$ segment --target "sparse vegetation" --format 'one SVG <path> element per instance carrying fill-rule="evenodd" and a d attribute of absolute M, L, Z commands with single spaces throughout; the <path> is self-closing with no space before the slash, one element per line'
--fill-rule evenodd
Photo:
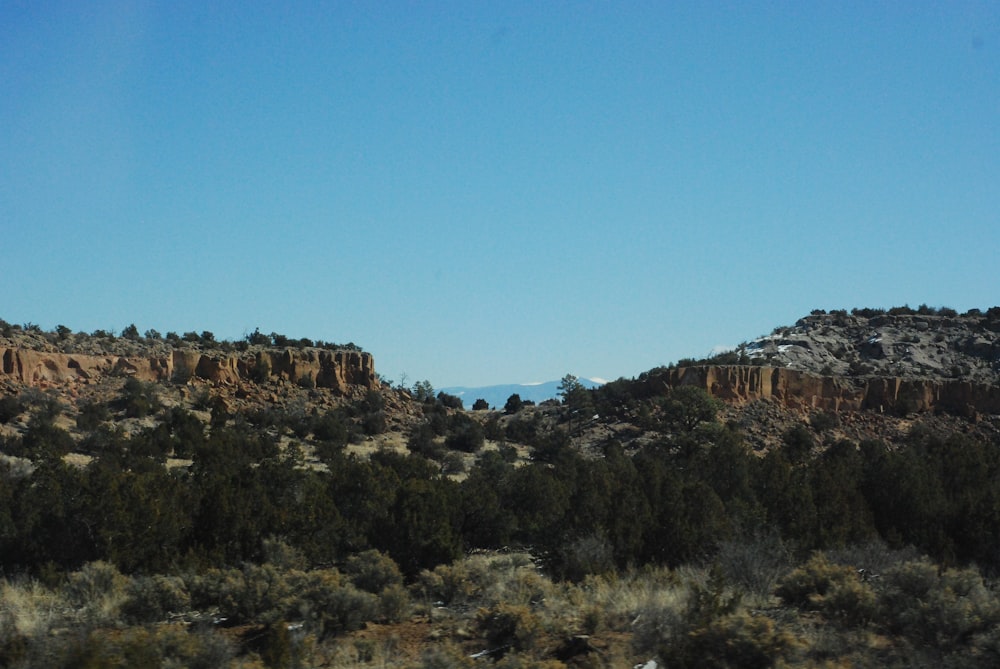
<path fill-rule="evenodd" d="M 457 399 L 420 382 L 410 392 L 383 386 L 337 398 L 295 373 L 271 376 L 256 398 L 246 388 L 161 384 L 120 376 L 92 383 L 85 398 L 27 388 L 0 398 L 0 665 L 13 667 L 124 666 L 375 666 L 620 667 L 656 659 L 663 666 L 994 666 L 1000 646 L 1000 529 L 1000 444 L 995 420 L 913 414 L 907 422 L 877 412 L 851 417 L 828 410 L 787 414 L 774 404 L 730 408 L 691 385 L 669 389 L 650 381 L 660 371 L 588 391 L 564 377 L 562 404 L 535 407 L 512 395 L 503 411 L 464 411 Z M 241 345 L 304 347 L 314 342 L 255 331 Z M 218 346 L 210 332 L 188 333 L 191 346 Z M 143 344 L 132 325 L 112 345 Z M 922 306 L 911 315 L 956 318 L 955 314 Z M 836 309 L 813 317 L 848 320 L 859 315 Z M 51 337 L 66 344 L 81 336 L 66 329 Z M 8 327 L 33 336 L 46 334 L 28 325 Z M 746 345 L 726 359 L 744 360 Z"/>

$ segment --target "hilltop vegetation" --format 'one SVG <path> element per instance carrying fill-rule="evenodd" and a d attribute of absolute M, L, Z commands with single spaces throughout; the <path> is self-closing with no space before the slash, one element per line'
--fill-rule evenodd
<path fill-rule="evenodd" d="M 651 393 L 643 380 L 622 379 L 590 391 L 564 378 L 562 402 L 535 407 L 510 402 L 505 411 L 462 411 L 460 402 L 422 382 L 411 389 L 382 387 L 351 398 L 277 379 L 232 389 L 190 379 L 183 383 L 153 383 L 113 376 L 74 390 L 23 388 L 0 397 L 0 566 L 6 576 L 0 592 L 0 664 L 13 667 L 140 666 L 387 666 L 620 667 L 656 658 L 670 666 L 994 666 L 1000 657 L 1000 603 L 995 588 L 1000 562 L 1000 450 L 996 417 L 796 414 L 766 402 L 730 407 L 691 386 Z"/>
<path fill-rule="evenodd" d="M 763 365 L 789 368 L 821 375 L 857 378 L 888 377 L 946 380 L 958 379 L 977 384 L 1000 386 L 1000 306 L 984 311 L 973 309 L 961 314 L 947 307 L 937 308 L 922 305 L 915 309 L 906 306 L 887 309 L 815 310 L 792 325 L 777 327 L 771 333 L 704 360 L 681 360 L 679 366 L 696 364 L 735 365 Z"/>

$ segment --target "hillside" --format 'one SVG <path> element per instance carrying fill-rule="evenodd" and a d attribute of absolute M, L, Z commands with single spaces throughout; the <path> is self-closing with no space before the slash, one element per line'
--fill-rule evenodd
<path fill-rule="evenodd" d="M 859 378 L 895 378 L 941 380 L 960 380 L 982 386 L 1000 385 L 1000 308 L 995 307 L 984 312 L 973 310 L 960 315 L 952 310 L 922 307 L 917 310 L 898 308 L 888 310 L 856 309 L 852 311 L 814 312 L 790 326 L 776 328 L 771 334 L 742 344 L 730 353 L 720 356 L 720 360 L 787 368 L 824 376 Z"/>
<path fill-rule="evenodd" d="M 1000 530 L 1000 416 L 995 373 L 996 309 L 981 313 L 815 313 L 731 352 L 568 393 L 561 401 L 500 411 L 465 411 L 453 395 L 422 396 L 378 382 L 373 356 L 356 348 L 258 334 L 241 342 L 218 342 L 208 335 L 112 337 L 6 325 L 0 329 L 0 611 L 0 665 L 14 667 L 147 666 L 295 667 L 456 666 L 615 668 L 625 666 L 993 666 L 1000 637 Z"/>

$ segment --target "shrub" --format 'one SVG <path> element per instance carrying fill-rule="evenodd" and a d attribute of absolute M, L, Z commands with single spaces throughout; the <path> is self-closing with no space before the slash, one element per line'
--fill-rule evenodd
<path fill-rule="evenodd" d="M 79 412 L 76 420 L 76 424 L 79 429 L 90 432 L 97 429 L 102 422 L 110 419 L 111 415 L 109 409 L 105 404 L 95 401 L 81 404 L 79 408 Z"/>
<path fill-rule="evenodd" d="M 1000 623 L 1000 604 L 995 595 L 986 588 L 980 575 L 975 569 L 948 570 L 940 575 L 937 567 L 927 560 L 907 562 L 884 573 L 885 589 L 879 601 L 880 609 L 889 629 L 915 641 L 946 649 L 952 649 L 968 641 L 974 634 L 988 630 Z"/>
<path fill-rule="evenodd" d="M 454 452 L 447 452 L 442 458 L 441 463 L 442 473 L 447 475 L 454 474 L 461 474 L 467 472 L 467 467 L 465 459 L 460 453 Z"/>
<path fill-rule="evenodd" d="M 401 586 L 403 582 L 403 577 L 397 564 L 387 555 L 375 549 L 371 549 L 349 557 L 344 567 L 344 573 L 356 587 L 370 593 L 377 594 L 391 586 Z"/>
<path fill-rule="evenodd" d="M 257 384 L 264 384 L 270 380 L 271 372 L 271 365 L 269 359 L 262 354 L 258 354 L 254 365 L 251 370 L 250 379 Z"/>
<path fill-rule="evenodd" d="M 371 436 L 383 433 L 386 429 L 387 425 L 387 419 L 384 411 L 380 410 L 366 414 L 362 419 L 361 426 L 365 435 Z"/>
<path fill-rule="evenodd" d="M 415 666 L 419 669 L 458 669 L 464 667 L 469 668 L 477 666 L 476 661 L 468 657 L 468 653 L 460 647 L 446 643 L 444 644 L 436 644 L 423 650 L 420 656 L 419 664 Z"/>
<path fill-rule="evenodd" d="M 863 625 L 874 616 L 876 605 L 875 594 L 867 584 L 861 582 L 859 575 L 852 567 L 833 564 L 822 554 L 816 554 L 802 566 L 794 570 L 780 582 L 775 594 L 786 603 L 803 609 L 820 611 L 829 617 L 838 619 L 849 625 Z"/>
<path fill-rule="evenodd" d="M 476 585 L 470 577 L 467 567 L 464 563 L 458 562 L 450 565 L 445 564 L 439 565 L 432 570 L 425 570 L 420 572 L 412 588 L 418 596 L 430 601 L 440 601 L 446 604 L 450 604 L 468 599 L 477 591 Z"/>
<path fill-rule="evenodd" d="M 348 428 L 343 416 L 339 411 L 329 411 L 316 419 L 312 426 L 313 436 L 318 440 L 335 443 L 335 444 L 346 445 L 348 438 Z"/>
<path fill-rule="evenodd" d="M 685 620 L 685 614 L 690 596 L 690 589 L 680 586 L 673 588 L 662 588 L 656 597 L 649 595 L 631 611 L 627 611 L 633 633 L 633 646 L 638 653 L 655 653 L 685 637 L 688 630 Z"/>
<path fill-rule="evenodd" d="M 257 565 L 248 564 L 241 569 L 210 569 L 195 577 L 189 586 L 192 606 L 199 610 L 217 610 L 219 615 L 235 622 L 252 622 L 256 621 L 271 622 L 281 618 L 291 605 L 291 590 L 284 575 L 273 564 Z"/>
<path fill-rule="evenodd" d="M 459 397 L 445 393 L 443 391 L 438 393 L 437 400 L 445 407 L 458 410 L 463 409 L 463 402 Z"/>
<path fill-rule="evenodd" d="M 609 573 L 614 570 L 613 548 L 608 540 L 604 536 L 597 534 L 592 534 L 574 539 L 561 547 L 548 561 L 548 565 L 558 576 L 573 581 L 581 581 L 587 576 Z"/>
<path fill-rule="evenodd" d="M 480 609 L 476 617 L 477 626 L 486 639 L 491 648 L 510 647 L 517 651 L 529 650 L 534 647 L 535 642 L 541 630 L 540 624 L 537 618 L 528 607 L 521 605 L 513 605 L 502 602 L 491 607 Z"/>
<path fill-rule="evenodd" d="M 733 540 L 721 542 L 716 557 L 716 563 L 726 581 L 748 593 L 763 599 L 770 596 L 781 577 L 787 573 L 790 565 L 790 553 L 776 532 L 764 534 L 741 536 Z"/>
<path fill-rule="evenodd" d="M 164 621 L 170 613 L 180 613 L 190 609 L 191 600 L 184 581 L 179 577 L 156 575 L 134 577 L 129 583 L 126 589 L 126 598 L 122 606 L 122 612 L 128 621 L 138 623 Z"/>
<path fill-rule="evenodd" d="M 773 666 L 775 662 L 797 645 L 793 635 L 776 629 L 774 623 L 764 616 L 740 612 L 713 621 L 705 627 L 692 631 L 687 638 L 683 650 L 671 666 L 709 667 L 736 667 L 748 669 L 762 669 Z"/>
<path fill-rule="evenodd" d="M 71 574 L 64 589 L 64 595 L 71 606 L 76 609 L 79 616 L 84 620 L 98 624 L 106 624 L 117 619 L 120 609 L 127 597 L 126 588 L 128 581 L 113 564 L 102 561 L 87 563 L 77 572 Z"/>
<path fill-rule="evenodd" d="M 452 422 L 450 431 L 445 441 L 445 447 L 450 450 L 457 450 L 469 453 L 473 453 L 483 446 L 484 440 L 483 429 L 479 423 L 462 414 L 456 414 Z"/>
<path fill-rule="evenodd" d="M 784 452 L 789 461 L 793 463 L 799 463 L 809 457 L 815 447 L 815 442 L 811 433 L 803 424 L 799 423 L 785 431 L 782 437 Z"/>
<path fill-rule="evenodd" d="M 21 414 L 25 408 L 25 404 L 21 398 L 13 396 L 5 396 L 0 399 L 0 425 L 9 422 Z"/>
<path fill-rule="evenodd" d="M 504 411 L 507 415 L 516 413 L 521 410 L 524 405 L 520 396 L 516 392 L 515 394 L 510 395 L 506 401 L 504 408 Z"/>
<path fill-rule="evenodd" d="M 299 549 L 278 538 L 270 537 L 262 540 L 262 551 L 265 563 L 271 564 L 282 570 L 303 570 L 306 566 L 306 559 Z"/>
<path fill-rule="evenodd" d="M 394 583 L 384 588 L 378 595 L 378 609 L 380 617 L 383 621 L 391 623 L 399 623 L 406 619 L 410 609 L 410 598 L 409 593 L 401 583 Z"/>
<path fill-rule="evenodd" d="M 296 595 L 289 613 L 294 617 L 304 620 L 310 628 L 321 640 L 341 632 L 359 629 L 364 623 L 377 619 L 379 611 L 377 597 L 373 594 L 361 591 L 349 583 L 344 583 L 339 573 L 334 570 L 317 570 L 296 577 L 292 584 L 292 590 Z"/>
<path fill-rule="evenodd" d="M 437 459 L 443 456 L 445 451 L 444 445 L 436 441 L 433 427 L 427 422 L 417 425 L 412 429 L 407 442 L 407 446 L 410 452 L 418 454 L 428 458 L 432 458 Z"/>
<path fill-rule="evenodd" d="M 141 418 L 158 411 L 161 405 L 157 396 L 155 384 L 145 383 L 131 376 L 125 383 L 123 387 L 120 403 L 127 417 L 134 418 Z"/>
<path fill-rule="evenodd" d="M 839 426 L 840 420 L 836 413 L 824 411 L 815 413 L 811 415 L 809 421 L 814 430 L 820 433 L 825 432 Z"/>

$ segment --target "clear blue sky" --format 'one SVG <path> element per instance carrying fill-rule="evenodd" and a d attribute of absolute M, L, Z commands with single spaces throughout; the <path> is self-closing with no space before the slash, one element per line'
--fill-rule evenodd
<path fill-rule="evenodd" d="M 429 380 L 436 387 L 550 380 L 563 376 L 630 377 L 655 366 L 754 338 L 817 309 L 930 304 L 963 310 L 1000 304 L 1000 4 L 993 2 L 425 2 L 0 2 L 0 319 L 76 330 L 209 331 L 234 340 L 258 327 L 265 332 L 358 344 L 375 355 L 377 371 L 392 379 Z"/>

